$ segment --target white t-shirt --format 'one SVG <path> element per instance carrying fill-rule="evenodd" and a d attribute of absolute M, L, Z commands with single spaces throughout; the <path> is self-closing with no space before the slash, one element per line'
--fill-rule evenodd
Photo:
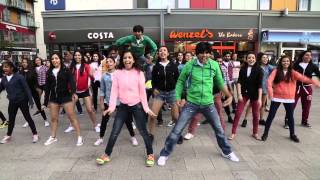
<path fill-rule="evenodd" d="M 76 64 L 76 69 L 79 70 L 81 65 L 82 64 Z"/>
<path fill-rule="evenodd" d="M 253 68 L 249 66 L 247 69 L 247 77 L 249 77 L 251 73 L 252 69 Z"/>
<path fill-rule="evenodd" d="M 162 66 L 166 67 L 169 63 L 169 61 L 165 62 L 159 62 Z"/>
<path fill-rule="evenodd" d="M 309 63 L 306 63 L 302 62 L 298 64 L 300 65 L 299 66 L 303 68 L 304 71 Z"/>
<path fill-rule="evenodd" d="M 41 67 L 42 66 L 37 66 L 36 69 L 36 71 L 39 71 Z"/>
<path fill-rule="evenodd" d="M 8 83 L 10 81 L 13 76 L 13 74 L 9 76 L 9 75 L 6 76 Z"/>
<path fill-rule="evenodd" d="M 61 68 L 54 68 L 52 71 L 52 72 L 55 77 L 56 79 L 58 74 L 58 73 L 60 69 Z"/>

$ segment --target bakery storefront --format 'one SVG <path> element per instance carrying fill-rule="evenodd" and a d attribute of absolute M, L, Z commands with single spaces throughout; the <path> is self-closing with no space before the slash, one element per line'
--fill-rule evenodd
<path fill-rule="evenodd" d="M 223 29 L 201 28 L 198 29 L 165 29 L 166 45 L 172 48 L 175 53 L 180 52 L 194 52 L 196 44 L 201 41 L 206 41 L 213 45 L 213 50 L 222 55 L 225 52 L 237 52 L 241 55 L 245 54 L 249 51 L 256 51 L 257 35 L 257 29 L 253 28 L 247 29 Z"/>

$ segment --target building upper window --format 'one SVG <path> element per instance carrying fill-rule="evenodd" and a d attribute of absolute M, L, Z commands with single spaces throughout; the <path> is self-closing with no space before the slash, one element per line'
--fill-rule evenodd
<path fill-rule="evenodd" d="M 299 3 L 299 11 L 306 11 L 310 10 L 309 6 L 310 8 L 310 0 L 300 0 Z"/>
<path fill-rule="evenodd" d="M 231 0 L 219 0 L 218 5 L 219 9 L 230 9 L 231 7 Z"/>
<path fill-rule="evenodd" d="M 10 12 L 6 7 L 3 11 L 3 21 L 8 22 L 10 22 Z"/>
<path fill-rule="evenodd" d="M 6 5 L 7 4 L 7 0 L 0 0 L 0 4 Z"/>
<path fill-rule="evenodd" d="M 174 5 L 176 4 L 175 1 L 176 0 L 148 0 L 148 8 L 151 9 L 165 9 L 169 7 L 173 9 L 177 6 Z"/>
<path fill-rule="evenodd" d="M 270 0 L 260 0 L 260 10 L 270 10 Z"/>

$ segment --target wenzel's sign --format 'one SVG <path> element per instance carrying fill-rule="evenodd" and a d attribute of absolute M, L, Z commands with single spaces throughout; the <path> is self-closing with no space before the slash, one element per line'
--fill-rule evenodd
<path fill-rule="evenodd" d="M 98 40 L 99 38 L 100 40 L 107 39 L 113 39 L 114 37 L 113 32 L 90 32 L 87 34 L 87 38 L 91 40 L 92 39 Z"/>
<path fill-rule="evenodd" d="M 171 31 L 169 35 L 169 38 L 172 39 L 200 39 L 211 38 L 213 37 L 213 33 L 211 32 L 207 29 L 203 29 L 199 31 L 188 31 L 184 32 L 178 31 Z"/>
<path fill-rule="evenodd" d="M 248 29 L 210 29 L 204 28 L 206 29 L 194 29 L 188 30 L 184 29 L 180 30 L 174 29 L 165 29 L 165 34 L 167 34 L 166 39 L 167 40 L 195 40 L 216 41 L 256 41 L 257 39 L 257 29 L 252 29 L 254 28 Z"/>

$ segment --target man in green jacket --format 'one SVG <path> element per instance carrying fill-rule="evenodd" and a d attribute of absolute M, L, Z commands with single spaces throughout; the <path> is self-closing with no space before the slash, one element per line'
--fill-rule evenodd
<path fill-rule="evenodd" d="M 150 49 L 150 55 L 153 57 L 157 50 L 157 45 L 155 44 L 151 38 L 143 34 L 144 30 L 144 28 L 140 25 L 135 25 L 133 28 L 133 35 L 126 36 L 119 39 L 114 43 L 119 47 L 129 44 L 131 47 L 131 49 L 136 57 L 138 58 L 138 63 L 142 66 L 146 61 L 147 60 L 145 56 L 145 49 L 148 45 Z"/>
<path fill-rule="evenodd" d="M 215 133 L 218 144 L 222 151 L 222 156 L 232 161 L 239 161 L 238 157 L 232 152 L 231 147 L 226 138 L 220 122 L 219 117 L 214 105 L 213 89 L 216 88 L 220 89 L 228 98 L 224 103 L 225 106 L 232 102 L 232 97 L 224 83 L 220 68 L 218 63 L 209 58 L 211 50 L 211 46 L 209 43 L 201 42 L 196 45 L 196 53 L 197 57 L 187 63 L 184 67 L 178 79 L 176 86 L 176 98 L 178 106 L 183 107 L 182 111 L 176 124 L 166 139 L 165 145 L 160 154 L 157 165 L 164 166 L 168 157 L 172 152 L 183 130 L 195 114 L 202 113 L 212 126 Z M 184 88 L 187 90 L 187 102 L 180 97 Z"/>

